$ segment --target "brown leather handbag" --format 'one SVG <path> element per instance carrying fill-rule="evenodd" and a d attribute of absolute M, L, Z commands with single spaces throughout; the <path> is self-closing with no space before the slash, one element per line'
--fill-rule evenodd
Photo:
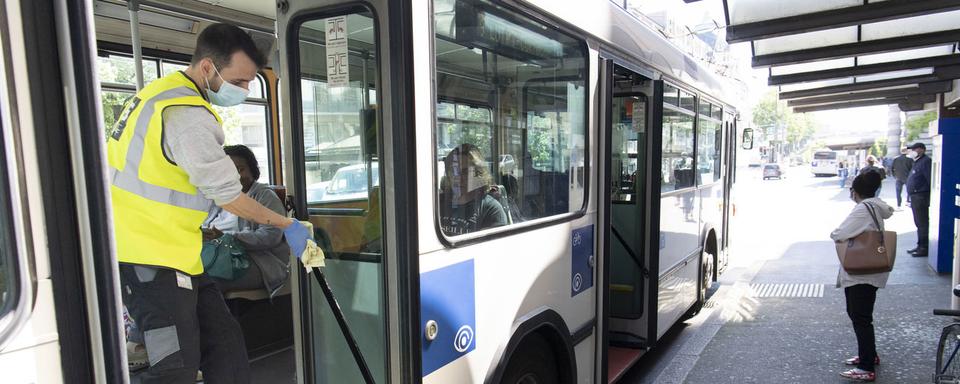
<path fill-rule="evenodd" d="M 879 230 L 868 230 L 846 241 L 836 243 L 837 252 L 842 266 L 848 274 L 855 275 L 890 272 L 895 262 L 897 243 L 897 234 L 893 231 L 885 231 L 882 220 L 879 220 L 874 209 L 870 204 L 864 203 L 876 226 Z"/>

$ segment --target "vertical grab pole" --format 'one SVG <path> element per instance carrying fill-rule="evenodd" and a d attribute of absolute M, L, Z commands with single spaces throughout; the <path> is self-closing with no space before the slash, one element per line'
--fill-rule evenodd
<path fill-rule="evenodd" d="M 314 268 L 314 275 L 329 305 L 356 362 L 366 384 L 375 384 L 372 374 L 345 319 L 342 311 L 321 269 L 319 268 Z"/>
<path fill-rule="evenodd" d="M 144 85 L 144 81 L 142 61 L 141 43 L 139 27 L 139 0 L 128 0 L 128 6 L 130 17 L 131 38 L 132 42 L 132 48 L 134 59 L 134 65 L 136 76 L 136 86 L 138 91 L 142 89 Z"/>

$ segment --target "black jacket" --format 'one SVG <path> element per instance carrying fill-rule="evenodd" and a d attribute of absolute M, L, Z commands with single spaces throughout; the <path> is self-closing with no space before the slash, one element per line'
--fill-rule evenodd
<path fill-rule="evenodd" d="M 905 155 L 901 155 L 893 160 L 892 169 L 893 176 L 900 182 L 906 182 L 911 171 L 913 167 L 914 160 L 909 157 Z"/>
<path fill-rule="evenodd" d="M 907 180 L 907 190 L 909 194 L 930 193 L 931 177 L 931 165 L 932 161 L 928 156 L 924 155 L 916 159 Z"/>

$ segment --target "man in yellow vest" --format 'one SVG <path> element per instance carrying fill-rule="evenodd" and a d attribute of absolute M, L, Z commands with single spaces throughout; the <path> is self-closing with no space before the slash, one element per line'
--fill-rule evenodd
<path fill-rule="evenodd" d="M 245 345 L 239 324 L 231 315 L 213 281 L 204 273 L 200 255 L 202 240 L 201 225 L 213 203 L 249 221 L 282 228 L 292 252 L 298 257 L 303 254 L 309 234 L 304 226 L 261 205 L 242 192 L 238 174 L 232 160 L 223 152 L 224 136 L 220 119 L 210 103 L 226 107 L 239 104 L 246 98 L 249 84 L 267 61 L 246 33 L 233 25 L 215 24 L 208 27 L 199 35 L 191 64 L 186 70 L 170 74 L 147 84 L 127 105 L 112 130 L 107 143 L 115 236 L 124 303 L 143 335 L 149 362 L 148 371 L 140 375 L 143 383 L 193 383 L 200 369 L 207 383 L 249 383 L 249 369 Z"/>

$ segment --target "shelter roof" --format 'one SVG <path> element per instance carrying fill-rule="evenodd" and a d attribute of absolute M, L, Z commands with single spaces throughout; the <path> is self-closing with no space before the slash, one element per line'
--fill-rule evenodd
<path fill-rule="evenodd" d="M 924 103 L 935 101 L 936 95 L 952 91 L 953 80 L 960 78 L 960 51 L 957 43 L 960 39 L 960 0 L 812 0 L 802 1 L 724 0 L 728 43 L 750 42 L 753 54 L 752 65 L 756 68 L 769 68 L 768 84 L 779 87 L 780 96 L 799 112 L 873 105 L 898 104 L 903 111 L 922 109 Z"/>

